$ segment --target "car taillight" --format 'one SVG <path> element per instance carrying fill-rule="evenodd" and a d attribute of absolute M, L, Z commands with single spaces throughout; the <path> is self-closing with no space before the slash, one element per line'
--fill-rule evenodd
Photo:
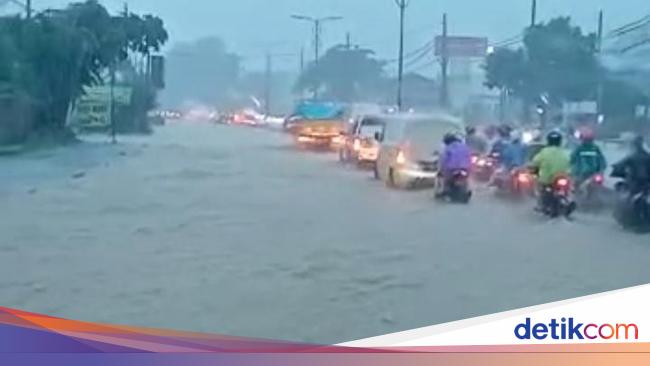
<path fill-rule="evenodd" d="M 355 151 L 359 151 L 361 148 L 361 142 L 358 138 L 356 139 L 355 139 L 353 144 L 353 148 Z"/>
<path fill-rule="evenodd" d="M 406 157 L 403 151 L 401 150 L 400 150 L 397 155 L 396 159 L 396 163 L 402 165 L 407 163 Z"/>
<path fill-rule="evenodd" d="M 594 183 L 599 184 L 603 184 L 604 180 L 604 176 L 600 174 L 596 174 L 593 179 Z"/>

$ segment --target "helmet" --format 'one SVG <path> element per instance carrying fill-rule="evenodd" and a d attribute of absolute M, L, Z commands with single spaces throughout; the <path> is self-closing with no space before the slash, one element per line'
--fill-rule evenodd
<path fill-rule="evenodd" d="M 509 138 L 512 132 L 512 128 L 510 126 L 506 125 L 503 125 L 498 128 L 498 130 L 499 136 L 503 138 Z"/>
<path fill-rule="evenodd" d="M 562 140 L 563 138 L 561 133 L 557 131 L 552 131 L 547 134 L 547 144 L 550 146 L 559 146 L 562 144 Z"/>
<path fill-rule="evenodd" d="M 456 134 L 452 133 L 448 133 L 444 135 L 443 141 L 445 145 L 449 145 L 455 142 L 458 142 L 459 140 L 458 136 Z"/>
<path fill-rule="evenodd" d="M 644 137 L 640 135 L 636 135 L 632 141 L 632 145 L 635 150 L 643 150 L 645 144 Z"/>
<path fill-rule="evenodd" d="M 579 135 L 581 141 L 586 142 L 591 142 L 595 140 L 595 134 L 593 130 L 589 128 L 584 128 L 580 130 Z"/>

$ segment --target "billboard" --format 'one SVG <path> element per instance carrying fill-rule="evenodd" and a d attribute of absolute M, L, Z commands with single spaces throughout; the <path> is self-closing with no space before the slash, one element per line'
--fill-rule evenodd
<path fill-rule="evenodd" d="M 436 36 L 435 41 L 435 55 L 440 57 L 445 54 L 444 49 L 446 49 L 446 56 L 450 58 L 477 58 L 486 56 L 488 47 L 488 39 L 484 37 L 446 36 L 446 42 L 444 41 L 445 37 L 441 36 Z"/>
<path fill-rule="evenodd" d="M 84 93 L 77 102 L 72 117 L 72 122 L 75 126 L 86 129 L 98 129 L 107 128 L 110 124 L 110 87 L 105 85 L 89 87 L 84 88 Z M 114 86 L 113 99 L 116 105 L 130 105 L 132 96 L 132 88 L 125 86 Z"/>

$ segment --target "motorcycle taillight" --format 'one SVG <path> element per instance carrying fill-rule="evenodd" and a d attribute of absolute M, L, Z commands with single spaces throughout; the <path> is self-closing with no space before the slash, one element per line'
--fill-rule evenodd
<path fill-rule="evenodd" d="M 596 175 L 595 175 L 593 179 L 593 182 L 599 185 L 603 184 L 604 180 L 604 176 L 600 174 Z"/>
<path fill-rule="evenodd" d="M 519 172 L 517 175 L 517 181 L 522 184 L 526 184 L 530 183 L 532 179 L 531 178 L 528 174 Z"/>
<path fill-rule="evenodd" d="M 559 191 L 565 192 L 569 190 L 571 186 L 571 181 L 567 178 L 561 178 L 557 179 L 554 185 L 555 189 Z"/>

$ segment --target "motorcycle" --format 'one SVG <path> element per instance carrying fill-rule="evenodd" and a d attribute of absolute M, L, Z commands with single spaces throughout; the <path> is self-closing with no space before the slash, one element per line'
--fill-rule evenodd
<path fill-rule="evenodd" d="M 562 176 L 555 179 L 553 183 L 542 188 L 540 200 L 542 213 L 552 218 L 556 218 L 562 216 L 569 218 L 575 210 L 577 205 L 572 199 L 571 195 L 572 189 L 572 182 L 570 178 Z"/>
<path fill-rule="evenodd" d="M 442 193 L 436 195 L 436 199 L 441 199 L 448 198 L 451 202 L 467 204 L 471 200 L 472 194 L 469 183 L 469 172 L 465 170 L 458 170 L 453 172 L 450 180 L 446 182 L 442 182 L 442 184 L 446 184 Z"/>
<path fill-rule="evenodd" d="M 614 210 L 614 218 L 624 229 L 640 233 L 645 233 L 650 232 L 650 186 L 636 194 L 632 195 L 626 182 L 620 182 L 616 184 L 617 199 Z"/>
<path fill-rule="evenodd" d="M 606 190 L 604 186 L 604 178 L 603 174 L 599 173 L 592 176 L 577 187 L 576 186 L 575 194 L 576 200 L 582 209 L 583 208 L 600 209 L 604 207 L 605 203 L 605 196 Z"/>
<path fill-rule="evenodd" d="M 498 165 L 499 158 L 499 154 L 491 154 L 485 157 L 478 156 L 474 156 L 472 159 L 474 170 L 474 177 L 478 180 L 484 182 L 488 182 L 492 177 Z"/>
<path fill-rule="evenodd" d="M 517 168 L 509 171 L 496 172 L 493 181 L 497 194 L 511 196 L 509 197 L 520 199 L 526 197 L 533 197 L 535 190 L 535 178 L 528 170 Z"/>

